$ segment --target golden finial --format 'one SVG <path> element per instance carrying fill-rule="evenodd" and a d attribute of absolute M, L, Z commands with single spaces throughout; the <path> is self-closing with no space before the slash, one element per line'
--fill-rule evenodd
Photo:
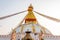
<path fill-rule="evenodd" d="M 28 11 L 32 11 L 33 9 L 33 7 L 31 3 L 29 7 L 28 6 Z"/>

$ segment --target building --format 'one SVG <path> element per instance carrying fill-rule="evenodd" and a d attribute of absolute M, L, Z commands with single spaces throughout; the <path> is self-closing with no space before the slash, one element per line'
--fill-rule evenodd
<path fill-rule="evenodd" d="M 38 22 L 35 16 L 34 15 L 33 10 L 33 6 L 31 5 L 29 6 L 27 12 L 28 10 L 28 13 L 24 18 L 22 22 L 14 29 L 12 31 L 9 35 L 0 35 L 0 40 L 60 40 L 60 36 L 55 36 L 47 29 L 38 23 Z M 21 23 L 24 21 L 24 24 Z"/>

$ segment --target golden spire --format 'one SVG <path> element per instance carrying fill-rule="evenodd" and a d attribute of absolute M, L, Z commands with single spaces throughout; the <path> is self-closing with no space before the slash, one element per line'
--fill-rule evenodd
<path fill-rule="evenodd" d="M 31 3 L 30 6 L 28 8 L 28 13 L 25 19 L 25 23 L 31 23 L 29 22 L 36 23 L 37 23 L 35 16 L 33 13 L 33 7 Z"/>

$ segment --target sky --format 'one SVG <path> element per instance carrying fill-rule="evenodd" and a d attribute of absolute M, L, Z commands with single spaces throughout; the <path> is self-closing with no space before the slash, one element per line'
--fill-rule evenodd
<path fill-rule="evenodd" d="M 0 0 L 0 17 L 1 17 L 12 14 L 26 10 L 27 10 L 28 7 L 31 3 L 33 6 L 35 11 L 36 11 L 43 14 L 50 16 L 55 18 L 60 19 L 60 0 Z M 24 13 L 11 17 L 1 20 L 0 21 L 0 35 L 5 35 L 9 34 L 12 30 L 13 29 L 17 27 L 18 25 L 22 20 L 27 13 L 26 11 L 25 13 Z M 48 19 L 39 15 L 35 13 L 34 13 L 36 17 L 39 22 L 39 24 L 43 26 L 49 30 L 53 35 L 60 35 L 60 22 L 56 22 Z"/>

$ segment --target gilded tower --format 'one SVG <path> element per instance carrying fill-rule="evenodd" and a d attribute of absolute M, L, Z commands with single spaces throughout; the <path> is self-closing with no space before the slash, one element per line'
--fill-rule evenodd
<path fill-rule="evenodd" d="M 25 19 L 25 23 L 31 23 L 31 22 L 35 24 L 37 23 L 37 21 L 33 13 L 33 7 L 30 3 L 30 6 L 28 8 L 28 13 Z"/>

